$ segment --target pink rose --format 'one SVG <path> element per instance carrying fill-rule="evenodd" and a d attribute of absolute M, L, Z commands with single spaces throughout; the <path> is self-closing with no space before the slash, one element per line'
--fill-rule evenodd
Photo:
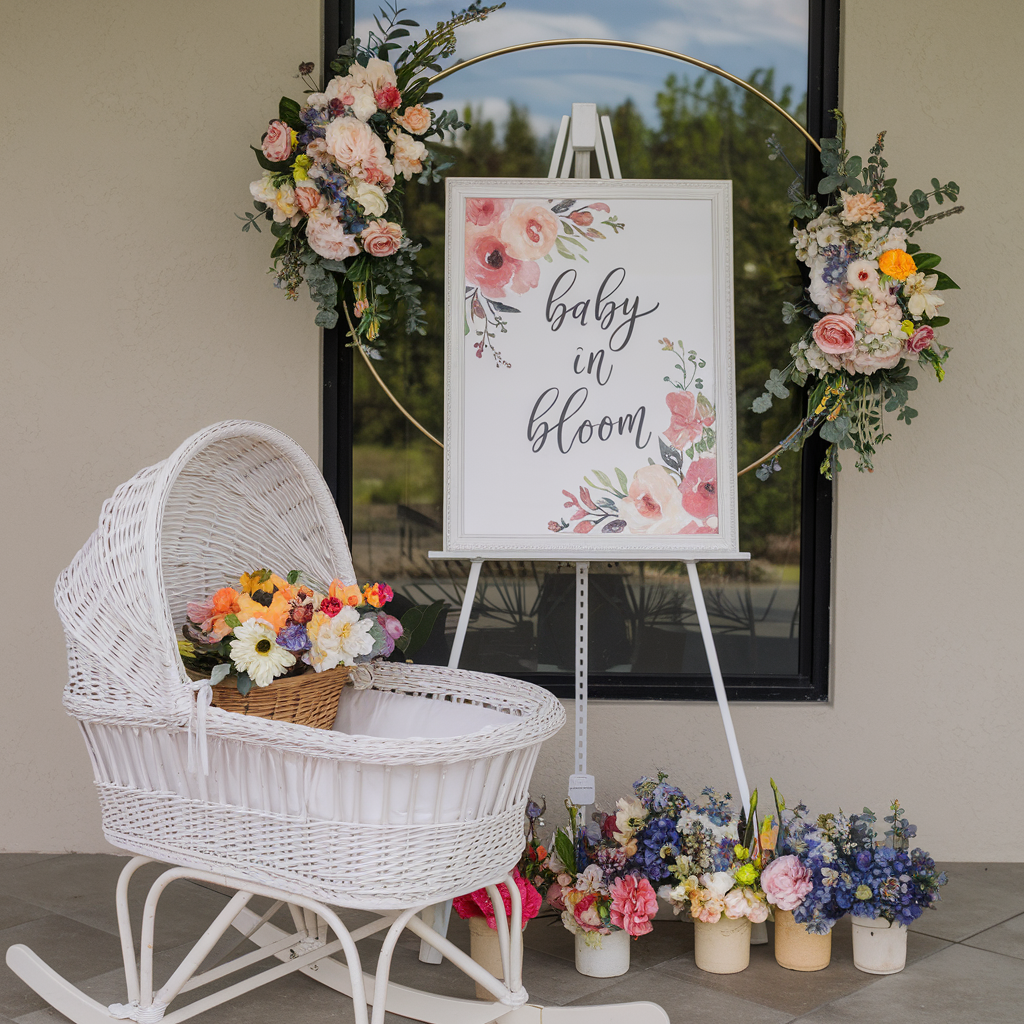
<path fill-rule="evenodd" d="M 400 620 L 395 617 L 380 611 L 377 617 L 378 621 L 386 633 L 394 640 L 403 637 L 404 629 Z"/>
<path fill-rule="evenodd" d="M 380 219 L 372 222 L 361 232 L 360 237 L 364 250 L 371 255 L 378 257 L 385 257 L 397 252 L 400 247 L 402 239 L 402 229 L 399 224 Z"/>
<path fill-rule="evenodd" d="M 314 210 L 306 224 L 306 234 L 310 247 L 323 258 L 334 260 L 342 260 L 358 254 L 360 250 L 355 236 L 347 233 L 344 225 L 328 213 L 319 214 Z"/>
<path fill-rule="evenodd" d="M 394 186 L 395 176 L 395 169 L 389 161 L 385 160 L 378 163 L 372 163 L 364 166 L 357 176 L 361 177 L 366 183 L 376 185 L 385 193 L 390 192 Z"/>
<path fill-rule="evenodd" d="M 564 898 L 562 885 L 556 880 L 548 889 L 544 897 L 551 908 L 560 912 L 566 909 Z"/>
<path fill-rule="evenodd" d="M 611 923 L 625 931 L 633 938 L 649 933 L 653 930 L 650 920 L 658 911 L 657 897 L 649 881 L 645 878 L 637 878 L 627 875 L 613 883 L 610 888 L 612 899 L 610 910 Z"/>
<path fill-rule="evenodd" d="M 271 122 L 267 133 L 262 144 L 262 149 L 267 160 L 275 162 L 283 162 L 291 156 L 292 150 L 292 131 L 285 123 L 276 120 Z"/>
<path fill-rule="evenodd" d="M 509 254 L 505 245 L 493 230 L 488 228 L 476 229 L 467 223 L 466 236 L 465 265 L 466 279 L 470 284 L 478 286 L 486 297 L 498 299 L 505 297 L 505 286 L 509 284 L 522 264 Z"/>
<path fill-rule="evenodd" d="M 674 390 L 666 396 L 665 402 L 671 413 L 671 423 L 664 433 L 670 444 L 680 450 L 690 442 L 699 439 L 703 432 L 704 427 L 713 424 L 715 419 L 714 411 L 706 399 L 701 404 L 705 407 L 700 409 L 697 397 L 691 392 Z"/>
<path fill-rule="evenodd" d="M 682 497 L 682 507 L 695 518 L 703 520 L 718 514 L 717 488 L 717 459 L 712 456 L 694 460 L 690 465 L 684 478 L 678 489 Z"/>
<path fill-rule="evenodd" d="M 516 200 L 500 228 L 500 237 L 513 257 L 523 260 L 537 260 L 548 254 L 554 244 L 559 232 L 558 218 L 545 206 L 538 203 L 534 200 Z"/>
<path fill-rule="evenodd" d="M 829 354 L 839 354 L 852 351 L 856 343 L 856 322 L 852 316 L 845 314 L 827 314 L 816 322 L 812 332 L 813 338 L 822 352 Z"/>
<path fill-rule="evenodd" d="M 919 326 L 905 343 L 905 347 L 908 352 L 915 354 L 919 353 L 930 346 L 934 338 L 934 332 L 932 328 L 926 325 Z"/>
<path fill-rule="evenodd" d="M 511 206 L 511 200 L 488 198 L 469 198 L 466 203 L 466 222 L 481 226 L 489 224 L 504 217 Z"/>
<path fill-rule="evenodd" d="M 296 183 L 295 190 L 296 202 L 303 213 L 308 214 L 319 206 L 321 201 L 321 194 L 314 180 L 308 179 Z"/>
<path fill-rule="evenodd" d="M 395 85 L 387 84 L 376 92 L 374 96 L 378 109 L 388 111 L 395 109 L 401 104 L 401 96 L 399 91 Z"/>
<path fill-rule="evenodd" d="M 427 131 L 431 124 L 431 111 L 421 103 L 406 109 L 402 115 L 391 114 L 395 121 L 408 132 L 415 135 L 420 135 Z"/>
<path fill-rule="evenodd" d="M 799 858 L 793 855 L 785 855 L 774 860 L 762 871 L 760 882 L 769 903 L 785 911 L 791 911 L 798 908 L 813 887 L 812 872 L 800 862 Z"/>

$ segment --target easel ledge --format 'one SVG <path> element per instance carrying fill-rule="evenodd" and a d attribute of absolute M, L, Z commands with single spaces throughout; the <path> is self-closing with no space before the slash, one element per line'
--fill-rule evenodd
<path fill-rule="evenodd" d="M 459 552 L 443 551 L 428 551 L 428 557 L 433 560 L 496 561 L 542 561 L 572 563 L 583 561 L 594 563 L 629 561 L 662 561 L 687 563 L 750 560 L 749 552 L 728 552 L 686 553 L 663 551 L 637 552 L 609 552 L 607 556 L 595 557 L 592 549 L 577 556 L 564 550 L 556 553 L 548 553 L 533 551 L 497 550 L 484 552 L 474 551 Z"/>

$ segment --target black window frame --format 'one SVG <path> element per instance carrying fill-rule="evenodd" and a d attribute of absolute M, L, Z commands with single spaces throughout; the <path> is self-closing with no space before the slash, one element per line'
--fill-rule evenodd
<path fill-rule="evenodd" d="M 801 551 L 800 556 L 798 670 L 794 675 L 728 675 L 724 677 L 730 701 L 824 702 L 829 699 L 833 486 L 818 472 L 827 446 L 816 435 L 806 443 L 802 455 Z M 353 383 L 353 350 L 345 345 L 340 328 L 323 329 L 322 414 L 322 459 L 324 476 L 337 504 L 347 537 L 352 537 L 353 509 L 352 497 Z M 832 111 L 838 106 L 840 41 L 840 0 L 809 0 L 807 129 L 816 139 L 834 134 L 836 125 Z M 588 679 L 589 699 L 713 701 L 715 697 L 710 675 L 634 676 L 591 674 Z M 340 45 L 355 32 L 355 0 L 324 0 L 323 68 L 325 77 Z M 517 673 L 517 677 L 546 687 L 558 697 L 573 697 L 574 679 L 569 673 Z M 808 144 L 804 174 L 808 192 L 814 194 L 822 173 L 818 151 Z"/>

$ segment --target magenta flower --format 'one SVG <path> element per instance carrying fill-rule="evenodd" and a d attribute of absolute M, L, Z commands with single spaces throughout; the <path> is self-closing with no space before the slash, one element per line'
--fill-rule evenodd
<path fill-rule="evenodd" d="M 484 888 L 453 899 L 453 907 L 461 918 L 484 917 L 489 927 L 496 930 L 496 921 L 491 901 Z M 543 899 L 538 890 L 520 874 L 518 868 L 513 868 L 513 878 L 520 893 L 522 905 L 522 918 L 524 922 L 537 916 Z M 502 883 L 498 885 L 507 917 L 511 912 L 511 898 L 506 885 Z"/>
<path fill-rule="evenodd" d="M 631 937 L 636 938 L 653 930 L 650 920 L 658 911 L 657 897 L 649 881 L 645 878 L 638 879 L 630 875 L 626 875 L 612 884 L 610 890 L 612 897 L 610 912 L 612 924 L 627 932 Z"/>

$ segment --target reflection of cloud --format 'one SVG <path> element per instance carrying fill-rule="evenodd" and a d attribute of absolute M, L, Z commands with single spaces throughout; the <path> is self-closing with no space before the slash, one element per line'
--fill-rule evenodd
<path fill-rule="evenodd" d="M 671 9 L 670 13 L 637 27 L 635 38 L 646 43 L 686 52 L 688 46 L 758 46 L 770 42 L 804 49 L 807 39 L 807 6 L 804 0 L 730 0 L 711 6 L 704 0 L 663 0 L 662 6 Z"/>

